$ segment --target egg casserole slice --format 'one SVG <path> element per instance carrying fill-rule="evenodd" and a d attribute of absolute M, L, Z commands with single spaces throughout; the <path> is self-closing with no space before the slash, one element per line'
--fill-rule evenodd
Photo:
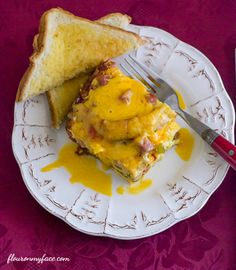
<path fill-rule="evenodd" d="M 67 131 L 71 139 L 78 143 L 79 147 L 79 153 L 90 153 L 99 159 L 105 164 L 111 167 L 119 174 L 131 182 L 135 182 L 142 178 L 152 165 L 163 157 L 163 154 L 177 142 L 177 134 L 180 128 L 176 121 L 176 113 L 166 104 L 160 102 L 154 94 L 150 93 L 145 85 L 123 74 L 119 68 L 111 61 L 106 61 L 98 67 L 86 84 L 80 95 L 74 103 L 71 111 L 68 116 L 67 127 Z"/>

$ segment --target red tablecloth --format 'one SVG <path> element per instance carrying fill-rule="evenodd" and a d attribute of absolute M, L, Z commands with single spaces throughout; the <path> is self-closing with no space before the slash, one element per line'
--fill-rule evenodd
<path fill-rule="evenodd" d="M 153 269 L 236 269 L 235 249 L 236 245 L 236 217 L 235 213 L 236 205 L 236 173 L 230 169 L 223 183 L 204 208 L 193 217 L 174 226 L 161 234 L 144 239 L 131 241 L 124 241 L 88 236 L 71 228 L 60 220 L 46 212 L 30 195 L 23 183 L 20 172 L 12 153 L 11 146 L 11 135 L 13 123 L 13 110 L 16 91 L 20 79 L 28 64 L 28 58 L 32 51 L 32 40 L 37 31 L 39 19 L 42 13 L 49 8 L 60 6 L 76 14 L 92 19 L 97 18 L 111 12 L 122 12 L 132 16 L 135 24 L 155 26 L 163 29 L 197 48 L 210 58 L 220 72 L 226 88 L 232 100 L 236 105 L 234 54 L 236 46 L 236 0 L 217 1 L 184 0 L 180 1 L 148 0 L 99 1 L 85 0 L 50 1 L 46 0 L 6 0 L 0 2 L 0 52 L 1 58 L 0 74 L 1 88 L 0 92 L 1 138 L 0 165 L 0 269 L 77 269 L 99 269 L 111 270 L 130 269 L 134 270 Z M 44 253 L 48 256 L 62 256 L 70 258 L 70 262 L 46 262 L 42 265 L 34 262 L 17 262 L 6 264 L 6 260 L 12 252 L 16 256 L 41 257 Z"/>

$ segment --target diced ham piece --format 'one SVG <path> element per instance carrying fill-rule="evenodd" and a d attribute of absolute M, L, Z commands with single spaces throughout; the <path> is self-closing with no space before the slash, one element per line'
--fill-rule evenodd
<path fill-rule="evenodd" d="M 146 98 L 148 102 L 153 104 L 156 103 L 157 99 L 157 96 L 155 94 L 151 93 L 149 93 Z"/>
<path fill-rule="evenodd" d="M 83 102 L 85 100 L 80 96 L 76 98 L 78 99 L 75 100 L 75 104 L 78 104 Z"/>
<path fill-rule="evenodd" d="M 108 60 L 104 62 L 98 67 L 99 72 L 100 71 L 104 71 L 108 69 L 109 68 L 115 67 L 117 65 L 115 63 L 109 60 Z"/>
<path fill-rule="evenodd" d="M 98 76 L 97 79 L 100 85 L 102 86 L 106 85 L 111 77 L 108 75 L 107 74 L 103 75 L 102 74 Z"/>
<path fill-rule="evenodd" d="M 92 126 L 90 126 L 88 132 L 90 137 L 93 139 L 97 137 L 97 133 L 96 129 Z"/>
<path fill-rule="evenodd" d="M 121 101 L 127 104 L 130 104 L 132 95 L 133 95 L 133 93 L 131 89 L 128 90 L 122 94 L 119 98 Z"/>
<path fill-rule="evenodd" d="M 149 152 L 154 149 L 154 147 L 150 140 L 146 137 L 143 137 L 140 143 L 140 145 L 142 152 L 147 153 L 145 152 Z"/>

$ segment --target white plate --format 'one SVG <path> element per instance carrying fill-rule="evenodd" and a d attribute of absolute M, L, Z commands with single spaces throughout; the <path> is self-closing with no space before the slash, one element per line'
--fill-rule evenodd
<path fill-rule="evenodd" d="M 63 168 L 44 173 L 40 171 L 42 167 L 56 160 L 58 152 L 64 143 L 70 142 L 63 126 L 58 132 L 50 128 L 50 116 L 45 95 L 41 95 L 22 103 L 15 104 L 15 115 L 12 142 L 13 151 L 21 170 L 22 176 L 27 187 L 35 199 L 48 211 L 76 229 L 89 234 L 124 239 L 133 239 L 145 237 L 161 232 L 178 222 L 191 216 L 200 210 L 223 180 L 228 169 L 228 164 L 195 134 L 195 147 L 190 161 L 184 162 L 176 155 L 173 149 L 166 154 L 163 160 L 156 164 L 148 173 L 146 177 L 153 179 L 154 185 L 139 195 L 120 195 L 116 193 L 116 187 L 125 181 L 112 172 L 113 182 L 113 197 L 107 197 L 79 184 L 70 184 L 69 175 Z M 199 51 L 164 31 L 151 27 L 142 27 L 131 25 L 129 29 L 149 38 L 151 42 L 138 50 L 137 57 L 151 68 L 158 73 L 176 89 L 181 93 L 187 105 L 187 110 L 202 121 L 225 136 L 229 141 L 234 142 L 234 109 L 217 71 L 211 62 Z M 186 125 L 178 119 L 182 127 Z"/>

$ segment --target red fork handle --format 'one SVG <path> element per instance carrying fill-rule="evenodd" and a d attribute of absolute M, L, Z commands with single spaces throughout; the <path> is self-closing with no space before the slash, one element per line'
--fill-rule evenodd
<path fill-rule="evenodd" d="M 221 157 L 225 159 L 234 170 L 236 170 L 236 146 L 231 143 L 223 137 L 220 135 L 214 130 L 213 130 L 206 125 L 195 118 L 188 113 L 182 110 L 178 110 L 177 112 L 189 125 L 191 127 L 201 136 L 203 140 L 207 142 Z"/>
<path fill-rule="evenodd" d="M 211 144 L 211 147 L 223 158 L 227 161 L 234 170 L 236 170 L 236 146 L 231 143 L 222 136 L 220 135 L 218 135 L 213 141 Z"/>

